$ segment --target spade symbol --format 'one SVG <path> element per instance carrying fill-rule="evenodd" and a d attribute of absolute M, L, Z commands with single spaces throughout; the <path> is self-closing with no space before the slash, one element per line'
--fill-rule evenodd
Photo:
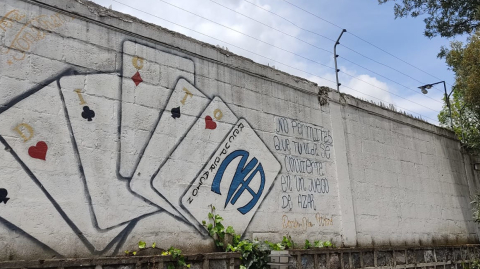
<path fill-rule="evenodd" d="M 175 107 L 177 108 L 172 108 L 171 111 L 172 117 L 175 119 L 180 117 L 181 116 L 180 107 Z"/>
<path fill-rule="evenodd" d="M 10 198 L 7 198 L 8 193 L 6 189 L 0 188 L 0 204 L 2 201 L 5 205 Z"/>
<path fill-rule="evenodd" d="M 88 119 L 88 121 L 92 121 L 92 118 L 96 117 L 95 116 L 95 112 L 88 107 L 89 106 L 85 106 L 84 105 L 83 110 L 82 114 L 81 114 L 84 119 Z"/>

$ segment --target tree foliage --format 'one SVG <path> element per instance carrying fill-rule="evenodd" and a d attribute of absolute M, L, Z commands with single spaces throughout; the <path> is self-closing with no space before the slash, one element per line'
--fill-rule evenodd
<path fill-rule="evenodd" d="M 447 63 L 450 69 L 455 72 L 455 84 L 453 87 L 453 100 L 451 104 L 453 124 L 453 129 L 466 146 L 470 148 L 480 148 L 480 30 L 470 37 L 468 44 L 464 45 L 462 42 L 456 41 L 451 42 L 450 49 L 444 49 L 443 52 Z M 440 123 L 447 126 L 450 124 L 449 113 L 448 108 L 445 106 L 438 116 Z"/>
<path fill-rule="evenodd" d="M 457 41 L 452 41 L 449 48 L 442 48 L 438 56 L 445 59 L 448 66 L 455 74 L 455 84 L 451 90 L 453 91 L 452 98 L 450 102 L 451 114 L 446 103 L 438 116 L 440 124 L 446 127 L 452 126 L 453 130 L 462 141 L 467 148 L 480 149 L 480 0 L 377 0 L 381 4 L 395 2 L 394 8 L 395 18 L 425 16 L 425 35 L 430 38 L 439 35 L 443 37 L 451 37 L 468 33 L 469 39 L 467 44 Z"/>
<path fill-rule="evenodd" d="M 480 24 L 480 0 L 378 0 L 380 4 L 393 1 L 396 2 L 394 8 L 395 18 L 410 17 L 417 17 L 423 15 L 428 15 L 424 20 L 426 25 L 424 35 L 430 38 L 439 35 L 443 37 L 450 37 L 467 33 L 468 34 L 475 32 L 478 28 Z"/>

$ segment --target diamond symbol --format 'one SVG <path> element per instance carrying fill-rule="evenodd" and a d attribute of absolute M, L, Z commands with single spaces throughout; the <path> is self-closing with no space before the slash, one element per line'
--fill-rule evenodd
<path fill-rule="evenodd" d="M 138 71 L 137 71 L 133 77 L 131 78 L 137 87 L 141 82 L 143 82 L 143 80 L 140 75 Z"/>

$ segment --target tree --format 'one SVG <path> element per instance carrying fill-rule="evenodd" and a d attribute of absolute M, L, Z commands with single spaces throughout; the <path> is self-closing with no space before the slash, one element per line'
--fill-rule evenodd
<path fill-rule="evenodd" d="M 424 35 L 430 38 L 439 35 L 443 37 L 452 37 L 456 35 L 466 34 L 470 34 L 474 32 L 479 28 L 480 22 L 480 0 L 399 0 L 401 4 L 395 2 L 394 10 L 395 18 L 410 17 L 416 17 L 427 14 L 429 16 L 424 19 L 426 25 Z M 396 2 L 398 0 L 377 0 L 381 4 L 392 1 Z"/>
<path fill-rule="evenodd" d="M 468 39 L 470 40 L 465 46 L 462 42 L 456 41 L 451 42 L 450 49 L 443 49 L 443 54 L 450 69 L 455 72 L 455 84 L 453 87 L 453 100 L 451 104 L 453 128 L 457 135 L 468 148 L 473 148 L 480 149 L 480 31 L 478 31 Z M 438 117 L 440 123 L 445 126 L 448 126 L 449 122 L 448 108 L 444 106 Z"/>
<path fill-rule="evenodd" d="M 465 105 L 461 92 L 453 92 L 453 101 L 450 101 L 451 105 L 452 114 L 453 130 L 466 148 L 469 149 L 480 149 L 480 115 L 479 111 L 472 110 L 471 108 Z M 440 124 L 445 127 L 450 127 L 450 121 L 448 108 L 444 106 L 438 117 Z"/>
<path fill-rule="evenodd" d="M 395 18 L 424 16 L 428 16 L 424 19 L 425 25 L 425 36 L 430 38 L 438 35 L 449 38 L 457 35 L 466 34 L 470 36 L 467 45 L 457 41 L 451 42 L 449 49 L 443 47 L 437 57 L 445 58 L 447 65 L 455 74 L 455 84 L 452 89 L 454 98 L 450 102 L 453 130 L 462 141 L 467 148 L 480 149 L 480 0 L 377 0 L 381 4 L 388 2 L 396 2 L 394 8 Z M 445 104 L 438 117 L 440 124 L 445 127 L 450 127 L 450 114 L 448 108 Z"/>

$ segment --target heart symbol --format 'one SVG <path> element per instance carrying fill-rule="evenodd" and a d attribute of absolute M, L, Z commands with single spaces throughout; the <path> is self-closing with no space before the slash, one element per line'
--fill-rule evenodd
<path fill-rule="evenodd" d="M 213 121 L 211 116 L 206 116 L 205 119 L 205 124 L 206 124 L 205 128 L 208 129 L 216 129 L 217 125 L 217 124 Z"/>
<path fill-rule="evenodd" d="M 44 160 L 46 160 L 46 155 L 48 148 L 47 144 L 45 142 L 41 141 L 34 146 L 30 147 L 28 151 L 29 155 L 33 158 Z"/>

